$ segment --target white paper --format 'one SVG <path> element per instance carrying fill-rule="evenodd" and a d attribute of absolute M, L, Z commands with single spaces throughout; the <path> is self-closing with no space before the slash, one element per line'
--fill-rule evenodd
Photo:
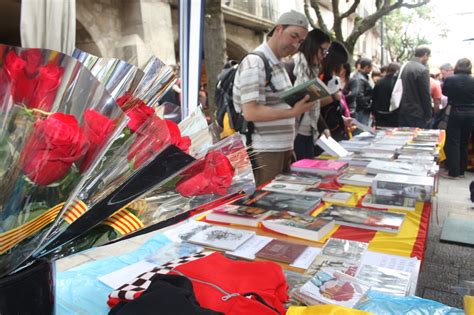
<path fill-rule="evenodd" d="M 312 247 L 308 247 L 290 266 L 291 266 L 307 270 L 315 259 L 317 255 L 321 252 L 321 248 Z"/>
<path fill-rule="evenodd" d="M 117 289 L 121 286 L 129 281 L 134 279 L 141 274 L 150 270 L 151 270 L 158 265 L 143 260 L 120 269 L 97 278 L 97 279 L 113 289 Z"/>
<path fill-rule="evenodd" d="M 317 140 L 316 144 L 317 144 L 324 149 L 324 150 L 332 155 L 340 157 L 344 157 L 350 154 L 349 153 L 346 149 L 345 149 L 331 137 L 327 137 L 323 135 Z"/>
<path fill-rule="evenodd" d="M 169 229 L 163 232 L 164 235 L 174 242 L 181 242 L 186 241 L 195 234 L 205 229 L 205 228 L 209 228 L 213 225 L 207 223 L 193 220 L 189 220 L 189 221 L 183 224 L 179 224 L 175 226 L 173 226 Z"/>
<path fill-rule="evenodd" d="M 274 238 L 259 235 L 255 235 L 242 245 L 235 251 L 226 251 L 226 254 L 231 255 L 229 256 L 239 257 L 244 259 L 253 260 L 256 258 L 255 254 L 268 244 Z"/>
<path fill-rule="evenodd" d="M 412 273 L 418 270 L 420 265 L 420 261 L 414 257 L 405 257 L 387 254 L 368 251 L 366 251 L 362 258 L 361 264 L 367 264 L 387 268 L 402 271 L 410 272 Z"/>

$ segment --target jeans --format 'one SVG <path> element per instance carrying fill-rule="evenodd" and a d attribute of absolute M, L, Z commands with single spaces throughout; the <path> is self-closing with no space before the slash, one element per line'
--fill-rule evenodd
<path fill-rule="evenodd" d="M 467 165 L 468 153 L 468 143 L 471 132 L 474 126 L 474 108 L 471 110 L 462 110 L 453 107 L 450 114 L 446 132 L 446 141 L 444 149 L 446 154 L 446 164 L 449 176 L 458 177 L 456 176 L 464 175 Z"/>

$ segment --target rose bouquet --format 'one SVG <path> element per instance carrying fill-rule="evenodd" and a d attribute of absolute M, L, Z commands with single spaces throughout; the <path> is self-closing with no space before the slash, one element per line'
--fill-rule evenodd
<path fill-rule="evenodd" d="M 70 198 L 87 178 L 92 170 L 115 138 L 122 130 L 126 123 L 124 114 L 104 87 L 75 59 L 55 51 L 35 49 L 23 49 L 0 45 L 0 123 L 2 127 L 0 131 L 0 152 L 2 159 L 0 166 L 0 275 L 10 272 L 25 260 L 39 244 L 39 240 L 45 235 L 45 229 L 57 216 L 66 211 L 80 213 L 83 209 L 83 203 Z"/>

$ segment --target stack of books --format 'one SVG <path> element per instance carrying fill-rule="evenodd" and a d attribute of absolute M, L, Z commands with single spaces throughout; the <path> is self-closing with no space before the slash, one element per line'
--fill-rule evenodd
<path fill-rule="evenodd" d="M 291 165 L 291 170 L 295 172 L 300 172 L 305 173 L 316 174 L 324 176 L 327 175 L 337 175 L 341 173 L 344 169 L 348 167 L 348 163 L 347 162 L 332 160 L 303 159 L 295 162 Z"/>

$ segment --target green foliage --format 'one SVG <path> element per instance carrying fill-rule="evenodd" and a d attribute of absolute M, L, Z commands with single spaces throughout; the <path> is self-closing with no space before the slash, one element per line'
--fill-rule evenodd
<path fill-rule="evenodd" d="M 429 5 L 411 9 L 405 9 L 403 8 L 395 10 L 388 15 L 384 17 L 384 25 L 385 29 L 384 36 L 385 46 L 389 53 L 393 61 L 402 62 L 412 58 L 415 49 L 418 45 L 429 44 L 431 43 L 425 36 L 423 32 L 425 30 L 416 22 L 423 21 L 433 21 L 432 9 Z"/>

